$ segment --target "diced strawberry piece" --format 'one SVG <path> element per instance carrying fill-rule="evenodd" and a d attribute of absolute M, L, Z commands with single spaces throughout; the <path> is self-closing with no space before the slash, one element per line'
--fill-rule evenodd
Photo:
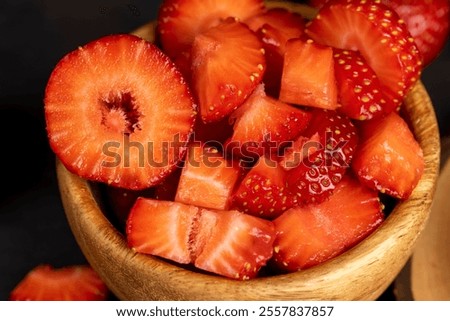
<path fill-rule="evenodd" d="M 287 147 L 284 151 L 283 157 L 279 160 L 279 164 L 284 170 L 288 171 L 300 165 L 303 160 L 308 158 L 321 148 L 320 137 L 318 133 L 315 133 L 312 137 L 308 138 L 301 135 L 291 146 Z"/>
<path fill-rule="evenodd" d="M 369 65 L 373 69 L 381 84 L 386 98 L 392 101 L 395 107 L 400 107 L 404 97 L 419 78 L 422 67 L 421 56 L 405 24 L 394 11 L 379 2 L 354 0 L 330 0 L 320 9 L 317 15 L 307 26 L 306 33 L 317 42 L 337 48 L 351 50 L 359 50 Z"/>
<path fill-rule="evenodd" d="M 260 269 L 272 257 L 273 251 L 273 242 L 275 238 L 274 226 L 272 222 L 236 211 L 221 212 L 217 212 L 206 210 L 202 210 L 199 225 L 200 227 L 197 235 L 195 248 L 201 249 L 194 262 L 195 267 L 211 272 L 231 278 L 246 280 L 255 277 Z"/>
<path fill-rule="evenodd" d="M 281 81 L 280 96 L 280 100 L 288 103 L 316 107 L 326 109 L 337 109 L 337 90 L 334 69 L 333 52 L 332 48 L 320 45 L 310 40 L 305 41 L 300 39 L 292 39 L 287 42 Z"/>
<path fill-rule="evenodd" d="M 235 109 L 240 106 L 262 80 L 266 65 L 263 47 L 256 35 L 244 24 L 229 18 L 217 26 L 197 35 L 192 47 L 192 80 L 194 91 L 199 103 L 201 117 L 204 123 L 218 121 L 229 115 Z"/>
<path fill-rule="evenodd" d="M 409 31 L 422 55 L 425 67 L 428 65 L 437 57 L 444 47 L 449 36 L 450 22 L 450 2 L 446 0 L 381 0 L 381 2 L 394 9 L 400 17 L 405 21 Z"/>
<path fill-rule="evenodd" d="M 287 179 L 289 188 L 292 192 L 297 194 L 299 204 L 306 203 L 323 202 L 333 191 L 342 178 L 349 167 L 358 141 L 355 128 L 350 119 L 334 111 L 330 111 L 315 109 L 310 125 L 302 136 L 313 138 L 317 133 L 319 136 L 319 143 L 315 142 L 311 145 L 318 145 L 317 151 L 309 155 L 301 161 L 300 165 L 290 170 Z"/>
<path fill-rule="evenodd" d="M 161 201 L 143 198 L 138 198 L 130 213 L 127 222 L 126 230 L 128 245 L 137 252 L 154 255 L 166 258 L 176 262 L 186 264 L 191 262 L 191 233 L 194 228 L 194 224 L 198 217 L 199 210 L 197 207 L 168 201 Z"/>
<path fill-rule="evenodd" d="M 178 168 L 173 172 L 161 183 L 154 188 L 154 195 L 153 197 L 158 200 L 173 201 L 174 201 L 176 194 L 181 174 L 182 170 L 181 168 L 182 167 Z"/>
<path fill-rule="evenodd" d="M 234 206 L 239 210 L 246 213 L 260 217 L 272 219 L 278 216 L 286 210 L 296 205 L 295 193 L 293 196 L 287 188 L 286 181 L 286 174 L 283 169 L 278 163 L 263 156 L 259 160 L 256 165 L 252 168 L 242 180 L 235 193 L 233 199 Z"/>
<path fill-rule="evenodd" d="M 206 208 L 222 210 L 228 209 L 235 184 L 240 176 L 240 171 L 239 167 L 224 159 L 215 147 L 211 147 L 198 145 L 191 145 L 189 148 L 178 186 L 175 201 Z"/>
<path fill-rule="evenodd" d="M 339 95 L 340 105 L 339 111 L 351 118 L 361 120 L 365 120 L 370 119 L 377 115 L 390 112 L 395 109 L 396 105 L 392 101 L 385 98 L 380 82 L 372 69 L 358 51 L 334 49 L 335 72 Z"/>
<path fill-rule="evenodd" d="M 219 25 L 225 18 L 232 17 L 244 21 L 255 15 L 263 13 L 265 3 L 261 0 L 242 0 L 237 2 L 232 0 L 164 0 L 160 8 L 158 16 L 157 32 L 163 48 L 168 55 L 173 58 L 180 52 L 188 50 L 197 35 L 204 32 L 210 28 Z"/>
<path fill-rule="evenodd" d="M 83 178 L 123 188 L 137 190 L 144 189 L 159 183 L 173 170 L 184 155 L 186 143 L 192 130 L 196 112 L 192 97 L 185 82 L 170 60 L 155 46 L 140 38 L 130 35 L 114 35 L 104 37 L 74 51 L 65 56 L 54 69 L 48 82 L 45 94 L 45 114 L 50 145 L 58 157 L 69 170 Z M 171 142 L 179 143 L 179 148 L 172 148 Z"/>
<path fill-rule="evenodd" d="M 267 96 L 264 91 L 264 86 L 260 85 L 238 110 L 235 111 L 230 117 L 231 120 L 235 120 L 233 128 L 234 132 L 227 145 L 226 148 L 234 154 L 248 158 L 265 154 L 277 154 L 278 150 L 280 146 L 298 136 L 307 126 L 311 117 L 309 113 L 301 109 L 291 106 L 271 97 Z"/>
<path fill-rule="evenodd" d="M 98 301 L 105 300 L 109 292 L 106 286 L 95 271 L 91 267 L 83 265 L 77 266 L 70 266 L 56 269 L 48 265 L 39 265 L 29 272 L 10 293 L 10 300 L 19 301 Z"/>
<path fill-rule="evenodd" d="M 274 244 L 274 261 L 280 269 L 287 271 L 295 271 L 308 268 L 317 265 L 337 256 L 358 243 L 374 231 L 383 221 L 382 205 L 378 197 L 378 193 L 363 186 L 352 176 L 346 175 L 344 179 L 340 182 L 332 196 L 320 204 L 292 208 L 274 220 L 277 235 Z"/>
<path fill-rule="evenodd" d="M 397 113 L 392 113 L 383 118 L 374 120 L 361 124 L 361 142 L 357 149 L 352 165 L 353 170 L 364 184 L 372 188 L 400 199 L 407 199 L 419 181 L 424 171 L 424 162 L 422 149 L 415 139 L 406 122 Z"/>

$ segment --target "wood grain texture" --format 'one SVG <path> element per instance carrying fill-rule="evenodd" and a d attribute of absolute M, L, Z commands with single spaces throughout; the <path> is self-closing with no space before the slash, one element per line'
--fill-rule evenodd
<path fill-rule="evenodd" d="M 191 271 L 165 262 L 153 257 L 135 253 L 127 247 L 126 240 L 103 215 L 91 184 L 71 173 L 58 160 L 56 166 L 61 196 L 68 221 L 78 243 L 87 259 L 118 298 L 125 300 L 373 300 L 383 293 L 396 276 L 411 255 L 414 245 L 428 218 L 435 189 L 439 165 L 439 135 L 433 107 L 424 86 L 419 82 L 405 100 L 405 112 L 409 115 L 413 130 L 424 152 L 426 166 L 424 174 L 409 200 L 399 203 L 381 227 L 357 246 L 329 262 L 307 270 L 278 276 L 264 277 L 247 281 L 237 281 Z M 148 39 L 153 39 L 155 25 L 151 23 L 138 30 L 136 34 Z M 303 6 L 286 4 L 290 7 L 301 11 Z"/>

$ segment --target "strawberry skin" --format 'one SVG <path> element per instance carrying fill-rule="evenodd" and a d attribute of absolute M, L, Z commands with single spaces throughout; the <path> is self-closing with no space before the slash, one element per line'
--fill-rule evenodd
<path fill-rule="evenodd" d="M 339 184 L 331 197 L 320 204 L 310 205 L 290 209 L 274 220 L 276 232 L 276 238 L 274 244 L 274 261 L 279 268 L 285 271 L 295 271 L 309 268 L 324 262 L 342 253 L 355 245 L 374 231 L 383 221 L 382 205 L 376 192 L 365 187 L 350 175 L 346 175 Z"/>
<path fill-rule="evenodd" d="M 197 35 L 192 46 L 192 84 L 199 104 L 201 117 L 204 123 L 219 121 L 224 118 L 242 104 L 262 80 L 266 66 L 263 46 L 257 37 L 245 24 L 238 22 L 233 18 L 229 18 L 217 26 Z"/>
<path fill-rule="evenodd" d="M 394 108 L 399 107 L 404 97 L 419 78 L 422 67 L 421 56 L 405 24 L 393 10 L 377 1 L 343 0 L 330 0 L 320 9 L 316 17 L 308 23 L 305 33 L 317 42 L 340 49 L 359 50 L 369 65 L 375 72 L 383 88 L 383 92 L 387 99 L 391 100 Z"/>
<path fill-rule="evenodd" d="M 381 192 L 400 199 L 407 199 L 410 195 L 420 179 L 424 170 L 424 162 L 422 149 L 415 139 L 406 122 L 397 113 L 392 113 L 381 119 L 377 119 L 361 124 L 361 142 L 356 151 L 352 165 L 353 170 L 357 175 L 361 182 L 370 187 Z"/>
<path fill-rule="evenodd" d="M 98 301 L 105 300 L 108 294 L 108 290 L 106 286 L 95 271 L 90 266 L 70 266 L 56 269 L 48 265 L 39 265 L 29 272 L 13 290 L 10 294 L 10 300 L 17 301 Z"/>
<path fill-rule="evenodd" d="M 157 184 L 171 172 L 184 155 L 186 144 L 193 127 L 196 111 L 196 107 L 187 85 L 170 60 L 154 45 L 132 35 L 113 35 L 98 39 L 66 55 L 57 65 L 50 76 L 45 93 L 45 114 L 50 145 L 55 153 L 69 170 L 83 178 L 127 189 L 140 190 Z M 176 149 L 169 146 L 172 142 L 180 143 Z"/>

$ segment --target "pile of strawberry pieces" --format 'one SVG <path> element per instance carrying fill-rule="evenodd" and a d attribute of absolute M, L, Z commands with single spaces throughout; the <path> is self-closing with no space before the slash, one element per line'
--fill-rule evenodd
<path fill-rule="evenodd" d="M 94 41 L 65 56 L 54 69 L 46 89 L 45 108 L 49 141 L 55 153 L 68 169 L 83 178 L 105 184 L 110 205 L 124 225 L 129 246 L 137 252 L 158 256 L 205 271 L 236 279 L 251 279 L 262 273 L 276 274 L 304 269 L 320 264 L 344 252 L 371 234 L 386 218 L 378 193 L 400 200 L 408 199 L 425 170 L 422 151 L 407 123 L 398 113 L 405 97 L 418 80 L 424 64 L 418 43 L 408 30 L 408 22 L 380 1 L 332 0 L 323 5 L 311 21 L 286 9 L 268 9 L 261 0 L 224 1 L 165 0 L 160 9 L 157 28 L 158 44 L 154 45 L 132 35 L 113 35 Z M 441 5 L 447 19 L 440 23 L 441 34 L 448 35 L 448 6 L 448 2 Z M 445 40 L 426 53 L 434 52 L 428 63 L 438 54 Z"/>

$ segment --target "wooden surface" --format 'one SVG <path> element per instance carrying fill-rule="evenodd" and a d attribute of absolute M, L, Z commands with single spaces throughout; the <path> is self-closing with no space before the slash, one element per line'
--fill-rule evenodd
<path fill-rule="evenodd" d="M 58 160 L 56 165 L 61 195 L 68 221 L 80 247 L 93 268 L 98 272 L 118 298 L 125 300 L 374 300 L 389 286 L 410 256 L 418 236 L 423 229 L 428 218 L 435 188 L 439 165 L 439 137 L 436 118 L 429 98 L 422 84 L 418 83 L 405 101 L 406 111 L 409 116 L 415 134 L 424 151 L 425 165 L 424 175 L 408 201 L 398 204 L 388 218 L 378 230 L 357 246 L 336 258 L 322 265 L 303 271 L 277 276 L 260 278 L 248 281 L 237 281 L 191 271 L 165 262 L 153 257 L 132 252 L 127 246 L 125 239 L 104 216 L 90 184 L 67 171 Z M 153 37 L 154 24 L 148 24 L 137 31 L 137 34 L 146 38 Z"/>

